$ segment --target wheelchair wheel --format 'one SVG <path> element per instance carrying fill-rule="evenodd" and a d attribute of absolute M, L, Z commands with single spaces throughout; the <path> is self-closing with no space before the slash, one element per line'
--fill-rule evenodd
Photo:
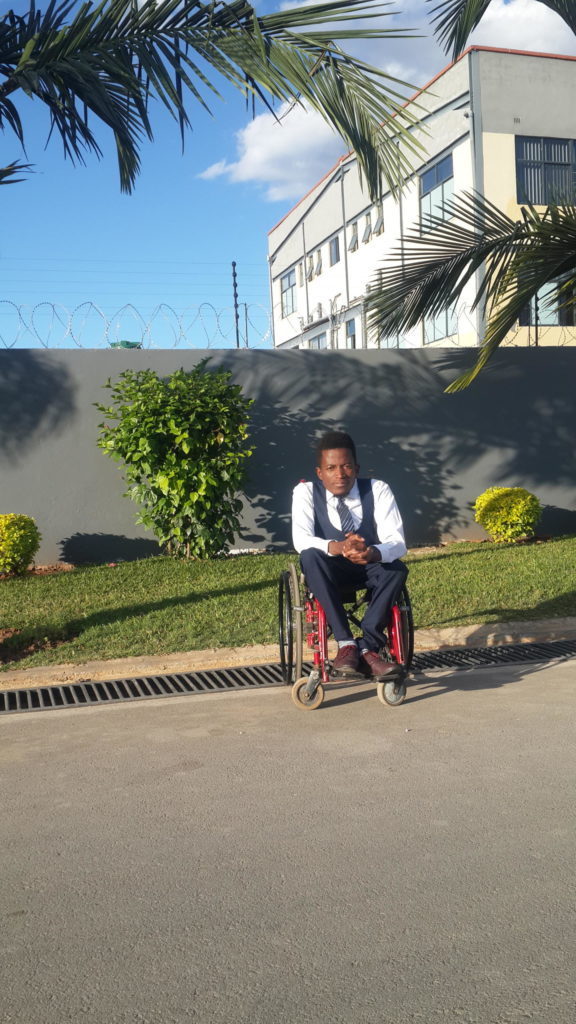
<path fill-rule="evenodd" d="M 388 629 L 390 651 L 395 661 L 407 672 L 411 665 L 413 659 L 414 645 L 414 630 L 411 604 L 407 588 L 403 586 L 392 610 L 392 614 Z"/>
<path fill-rule="evenodd" d="M 302 673 L 303 655 L 303 643 L 302 602 L 299 575 L 296 566 L 292 563 L 288 569 L 280 574 L 278 597 L 278 622 L 280 662 L 283 681 L 288 685 L 299 679 Z"/>
<path fill-rule="evenodd" d="M 384 704 L 391 706 L 397 706 L 403 703 L 406 697 L 406 684 L 401 678 L 394 681 L 382 682 L 377 684 L 377 695 L 379 700 Z"/>
<path fill-rule="evenodd" d="M 377 684 L 377 696 L 382 703 L 391 706 L 400 706 L 406 698 L 406 688 L 405 677 L 412 663 L 414 646 L 414 635 L 413 620 L 410 600 L 407 589 L 403 587 L 393 607 L 388 627 L 389 649 L 393 660 L 400 666 L 402 670 L 395 679 L 391 679 Z"/>
<path fill-rule="evenodd" d="M 293 686 L 291 695 L 293 701 L 298 708 L 305 710 L 315 710 L 321 705 L 324 698 L 324 688 L 321 682 L 317 684 L 316 689 L 312 698 L 309 697 L 305 691 L 309 681 L 308 677 L 298 678 Z"/>

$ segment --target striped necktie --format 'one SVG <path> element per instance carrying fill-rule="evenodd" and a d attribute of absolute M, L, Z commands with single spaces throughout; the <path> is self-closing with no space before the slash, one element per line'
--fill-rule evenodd
<path fill-rule="evenodd" d="M 341 527 L 343 532 L 346 533 L 354 532 L 355 528 L 352 516 L 348 508 L 343 499 L 339 496 L 337 503 L 337 509 L 341 522 Z"/>

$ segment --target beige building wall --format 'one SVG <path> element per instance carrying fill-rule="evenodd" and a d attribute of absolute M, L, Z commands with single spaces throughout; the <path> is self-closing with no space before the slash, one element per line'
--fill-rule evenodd
<path fill-rule="evenodd" d="M 576 107 L 571 101 L 576 92 L 576 60 L 471 47 L 458 61 L 439 75 L 415 100 L 423 127 L 415 132 L 427 149 L 399 201 L 386 191 L 378 204 L 372 203 L 364 190 L 354 156 L 343 157 L 269 234 L 271 288 L 276 346 L 310 347 L 322 338 L 327 347 L 346 347 L 346 321 L 355 320 L 357 347 L 373 347 L 377 342 L 366 330 L 364 307 L 365 294 L 378 268 L 391 259 L 397 262 L 401 236 L 420 227 L 420 175 L 447 153 L 452 153 L 454 193 L 478 189 L 515 221 L 521 216 L 516 193 L 516 134 L 576 139 Z M 478 346 L 483 327 L 480 312 L 472 308 L 478 279 L 470 283 L 460 297 L 456 311 L 457 333 L 432 342 L 428 326 L 423 323 L 403 336 L 389 339 L 389 347 Z M 538 329 L 517 327 L 506 341 L 512 345 L 576 344 L 576 329 L 542 325 Z M 284 317 L 281 310 L 281 280 L 289 271 L 294 271 L 295 311 Z M 338 237 L 340 261 L 330 266 L 330 242 Z M 385 228 L 378 234 L 364 232 L 376 223 L 381 205 Z M 350 240 L 357 231 L 358 243 L 350 252 Z"/>

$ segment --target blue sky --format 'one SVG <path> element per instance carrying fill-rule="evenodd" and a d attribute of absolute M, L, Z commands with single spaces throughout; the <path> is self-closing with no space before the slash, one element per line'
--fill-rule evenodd
<path fill-rule="evenodd" d="M 237 262 L 239 302 L 247 305 L 249 345 L 269 345 L 268 316 L 267 232 L 344 151 L 342 145 L 317 117 L 296 109 L 279 126 L 262 110 L 253 121 L 239 92 L 223 88 L 225 103 L 214 99 L 212 119 L 198 106 L 189 108 L 193 127 L 182 155 L 177 126 L 161 111 L 153 120 L 155 142 L 142 148 L 142 170 L 132 195 L 121 195 L 114 146 L 102 134 L 103 160 L 88 156 L 84 168 L 64 159 L 58 137 L 45 146 L 49 120 L 40 104 L 17 98 L 25 128 L 28 160 L 36 167 L 24 183 L 0 188 L 0 345 L 101 345 L 112 339 L 145 337 L 145 344 L 169 346 L 179 341 L 178 322 L 192 345 L 234 345 L 231 262 Z M 535 0 L 494 0 L 472 41 L 481 44 L 576 54 L 575 39 L 559 19 Z M 422 31 L 427 38 L 366 45 L 362 56 L 419 87 L 448 62 L 430 36 L 424 0 L 401 0 L 393 6 L 404 13 L 386 21 Z M 6 130 L 0 139 L 2 165 L 23 156 L 14 137 Z M 275 9 L 279 4 L 260 3 L 262 14 Z M 240 326 L 243 343 L 246 323 L 243 306 Z M 17 12 L 29 6 L 16 1 L 12 6 Z M 146 327 L 160 304 L 149 333 Z M 142 319 L 125 307 L 132 304 Z"/>

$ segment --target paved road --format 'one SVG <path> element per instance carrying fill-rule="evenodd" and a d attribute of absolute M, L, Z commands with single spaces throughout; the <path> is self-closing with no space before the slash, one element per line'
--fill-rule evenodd
<path fill-rule="evenodd" d="M 285 690 L 197 697 L 122 706 L 21 715 L 0 720 L 1 832 L 0 1022 L 14 1024 L 249 1024 L 572 1024 L 576 1018 L 574 806 L 576 662 L 536 669 L 517 666 L 429 676 L 410 690 L 411 700 L 399 709 L 384 708 L 369 689 L 335 695 L 320 712 L 306 713 L 293 708 Z"/>

